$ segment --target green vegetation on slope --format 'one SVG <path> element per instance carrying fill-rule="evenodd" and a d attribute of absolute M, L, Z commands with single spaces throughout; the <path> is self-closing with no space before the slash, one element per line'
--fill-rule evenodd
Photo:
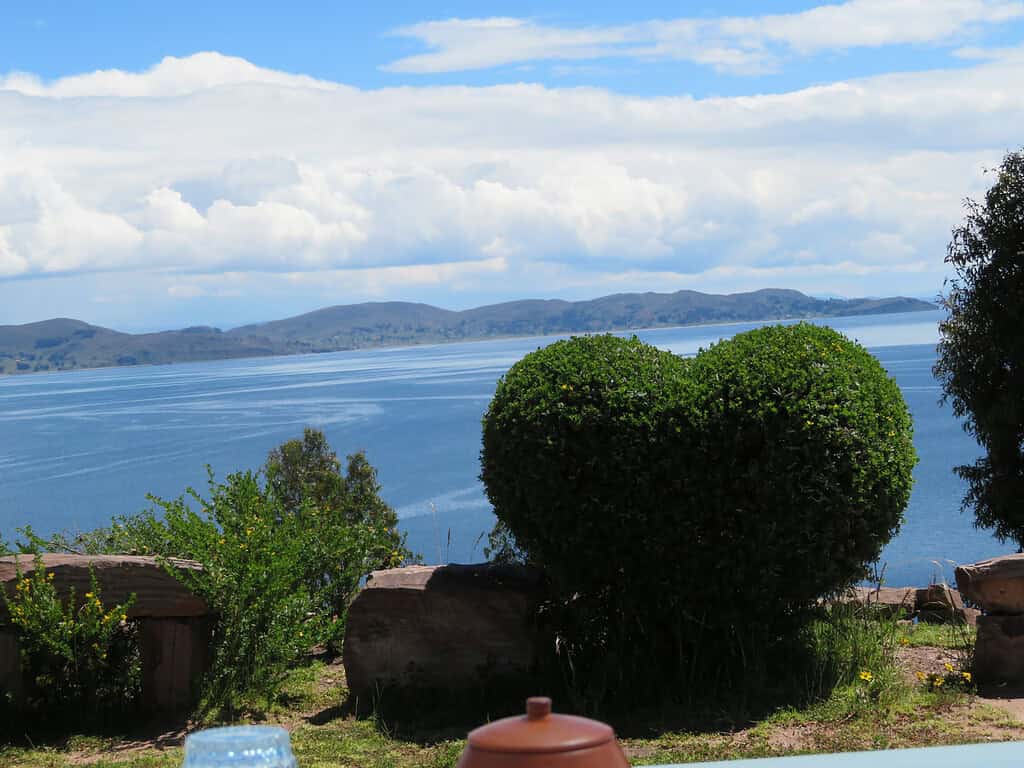
<path fill-rule="evenodd" d="M 369 303 L 330 307 L 291 318 L 224 331 L 204 326 L 146 334 L 127 334 L 65 318 L 13 326 L 0 326 L 0 374 L 126 365 L 151 364 L 333 351 L 380 346 L 393 346 L 505 337 L 729 322 L 907 312 L 935 309 L 931 303 L 906 298 L 819 300 L 791 290 L 763 290 L 750 293 L 715 295 L 686 291 L 671 293 L 619 294 L 581 302 L 525 300 L 455 312 L 423 304 L 397 302 Z"/>

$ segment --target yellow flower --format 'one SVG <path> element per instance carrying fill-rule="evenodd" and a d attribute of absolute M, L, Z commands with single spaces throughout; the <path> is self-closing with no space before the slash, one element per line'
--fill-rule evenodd
<path fill-rule="evenodd" d="M 864 670 L 859 673 L 859 678 L 864 681 L 869 682 L 873 681 L 873 674 L 869 671 Z"/>
<path fill-rule="evenodd" d="M 922 682 L 926 681 L 927 675 L 922 671 L 917 671 L 915 674 L 918 680 Z"/>
<path fill-rule="evenodd" d="M 961 672 L 962 676 L 965 681 L 969 683 L 972 682 L 972 674 L 969 672 Z"/>
<path fill-rule="evenodd" d="M 944 667 L 947 671 L 948 672 L 953 672 L 954 670 L 954 666 L 950 663 L 946 662 L 948 663 L 944 663 Z"/>
<path fill-rule="evenodd" d="M 122 622 L 127 620 L 127 616 L 126 613 L 122 613 L 121 616 L 121 620 Z"/>
<path fill-rule="evenodd" d="M 943 686 L 943 685 L 945 681 L 943 677 L 939 676 L 937 676 L 934 680 L 933 684 L 937 688 Z"/>
<path fill-rule="evenodd" d="M 901 637 L 899 640 L 899 644 L 902 646 L 906 646 L 910 644 L 909 638 L 905 637 Z"/>
<path fill-rule="evenodd" d="M 90 592 L 88 592 L 85 594 L 85 598 L 87 599 L 91 599 L 94 597 L 94 593 Z"/>

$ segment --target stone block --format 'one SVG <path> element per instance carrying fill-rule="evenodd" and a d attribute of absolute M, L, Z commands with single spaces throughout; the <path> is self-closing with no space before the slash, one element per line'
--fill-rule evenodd
<path fill-rule="evenodd" d="M 23 675 L 17 637 L 14 632 L 0 627 L 0 696 L 15 706 L 21 702 L 23 694 Z"/>
<path fill-rule="evenodd" d="M 942 624 L 966 622 L 963 603 L 959 592 L 953 590 L 944 584 L 933 584 L 928 587 L 916 590 L 915 598 L 917 615 L 920 621 L 928 623 L 937 623 Z"/>
<path fill-rule="evenodd" d="M 139 638 L 142 673 L 142 707 L 148 712 L 166 714 L 180 714 L 188 711 L 195 702 L 200 682 L 209 661 L 208 646 L 210 623 L 207 618 L 142 618 L 139 623 Z"/>
<path fill-rule="evenodd" d="M 875 611 L 880 615 L 885 617 L 898 616 L 912 617 L 916 609 L 916 590 L 911 587 L 853 587 L 847 596 L 836 602 L 850 602 L 862 605 Z"/>
<path fill-rule="evenodd" d="M 954 571 L 958 588 L 963 597 L 980 608 L 988 614 L 1007 615 L 1017 615 L 1024 614 L 1024 554 L 1014 554 L 988 559 L 971 564 L 958 566 Z"/>
<path fill-rule="evenodd" d="M 349 689 L 358 697 L 372 697 L 385 688 L 457 691 L 478 687 L 491 681 L 519 678 L 531 674 L 537 657 L 533 621 L 540 592 L 540 574 L 523 566 L 487 564 L 473 565 L 417 566 L 374 572 L 349 609 L 343 655 Z"/>
<path fill-rule="evenodd" d="M 77 600 L 81 601 L 91 588 L 90 565 L 98 581 L 104 605 L 123 603 L 134 593 L 135 601 L 128 611 L 129 617 L 182 617 L 207 615 L 208 609 L 206 603 L 166 570 L 154 557 L 114 555 L 95 556 L 60 554 L 46 554 L 41 557 L 47 572 L 54 575 L 54 585 L 63 600 L 74 589 Z M 23 574 L 31 573 L 35 567 L 35 559 L 30 555 L 0 557 L 0 584 L 11 596 L 19 567 Z M 174 567 L 186 570 L 199 570 L 201 565 L 192 561 L 173 560 Z M 0 619 L 6 616 L 6 608 L 0 600 Z"/>
<path fill-rule="evenodd" d="M 977 635 L 974 652 L 973 674 L 975 682 L 981 685 L 995 683 L 1017 685 L 1024 684 L 1024 616 L 992 615 L 982 615 L 977 618 Z"/>

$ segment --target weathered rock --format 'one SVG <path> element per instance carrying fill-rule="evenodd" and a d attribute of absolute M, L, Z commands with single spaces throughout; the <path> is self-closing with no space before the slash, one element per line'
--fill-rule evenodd
<path fill-rule="evenodd" d="M 461 691 L 499 680 L 526 676 L 533 670 L 537 654 L 532 622 L 540 592 L 540 574 L 524 566 L 483 564 L 475 565 L 417 566 L 374 572 L 348 610 L 343 658 L 349 689 L 358 697 L 372 697 L 385 688 Z"/>
<path fill-rule="evenodd" d="M 883 587 L 879 588 L 861 587 L 854 587 L 845 598 L 837 602 L 853 602 L 875 610 L 881 615 L 886 617 L 895 616 L 912 616 L 916 609 L 916 590 L 911 587 Z"/>
<path fill-rule="evenodd" d="M 145 711 L 166 713 L 185 713 L 196 699 L 202 675 L 207 668 L 210 627 L 209 618 L 186 618 L 151 618 L 140 621 L 139 630 L 140 655 L 144 661 L 142 671 L 142 706 Z"/>
<path fill-rule="evenodd" d="M 111 555 L 95 556 L 60 554 L 44 554 L 42 558 L 46 570 L 54 575 L 53 583 L 63 600 L 74 587 L 76 598 L 81 601 L 91 588 L 90 565 L 99 583 L 104 606 L 127 602 L 130 595 L 135 594 L 135 602 L 128 610 L 129 617 L 185 617 L 206 615 L 209 611 L 205 601 L 191 592 L 152 557 Z M 35 560 L 32 555 L 0 557 L 0 584 L 12 595 L 19 567 L 25 576 L 35 570 Z M 196 570 L 202 567 L 193 561 L 173 560 L 176 568 Z M 0 620 L 6 617 L 6 608 L 0 600 Z"/>
<path fill-rule="evenodd" d="M 919 620 L 928 623 L 966 623 L 963 603 L 960 594 L 944 584 L 933 584 L 928 587 L 916 590 L 916 609 Z"/>
<path fill-rule="evenodd" d="M 15 704 L 19 704 L 22 698 L 23 680 L 18 640 L 14 632 L 0 628 L 0 701 L 5 699 Z"/>
<path fill-rule="evenodd" d="M 977 618 L 977 634 L 974 651 L 973 672 L 975 681 L 980 685 L 992 683 L 1024 684 L 1024 615 L 982 615 Z"/>
<path fill-rule="evenodd" d="M 988 614 L 1009 615 L 1024 614 L 1024 553 L 993 558 L 966 565 L 959 566 L 954 570 L 958 588 L 963 597 L 979 607 Z"/>

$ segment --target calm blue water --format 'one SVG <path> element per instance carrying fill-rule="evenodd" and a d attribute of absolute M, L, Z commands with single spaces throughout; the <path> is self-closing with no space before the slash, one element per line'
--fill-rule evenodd
<path fill-rule="evenodd" d="M 481 560 L 481 536 L 494 522 L 477 477 L 481 418 L 500 375 L 525 354 L 553 339 L 535 338 L 274 358 L 41 374 L 0 379 L 0 532 L 10 539 L 16 527 L 29 523 L 38 531 L 86 529 L 109 522 L 111 516 L 147 508 L 146 493 L 177 497 L 189 484 L 201 489 L 209 463 L 221 477 L 229 471 L 260 466 L 269 450 L 312 424 L 324 430 L 339 455 L 363 448 L 378 471 L 385 499 L 398 510 L 411 545 L 429 562 Z M 952 579 L 951 562 L 965 562 L 1012 550 L 972 527 L 970 517 L 958 511 L 963 487 L 950 468 L 973 460 L 978 450 L 947 408 L 938 406 L 940 391 L 931 374 L 940 312 L 834 319 L 827 323 L 868 346 L 897 380 L 913 413 L 919 454 L 915 489 L 902 531 L 884 552 L 888 584 L 926 583 L 938 574 Z M 642 331 L 642 339 L 683 355 L 759 323 Z"/>

